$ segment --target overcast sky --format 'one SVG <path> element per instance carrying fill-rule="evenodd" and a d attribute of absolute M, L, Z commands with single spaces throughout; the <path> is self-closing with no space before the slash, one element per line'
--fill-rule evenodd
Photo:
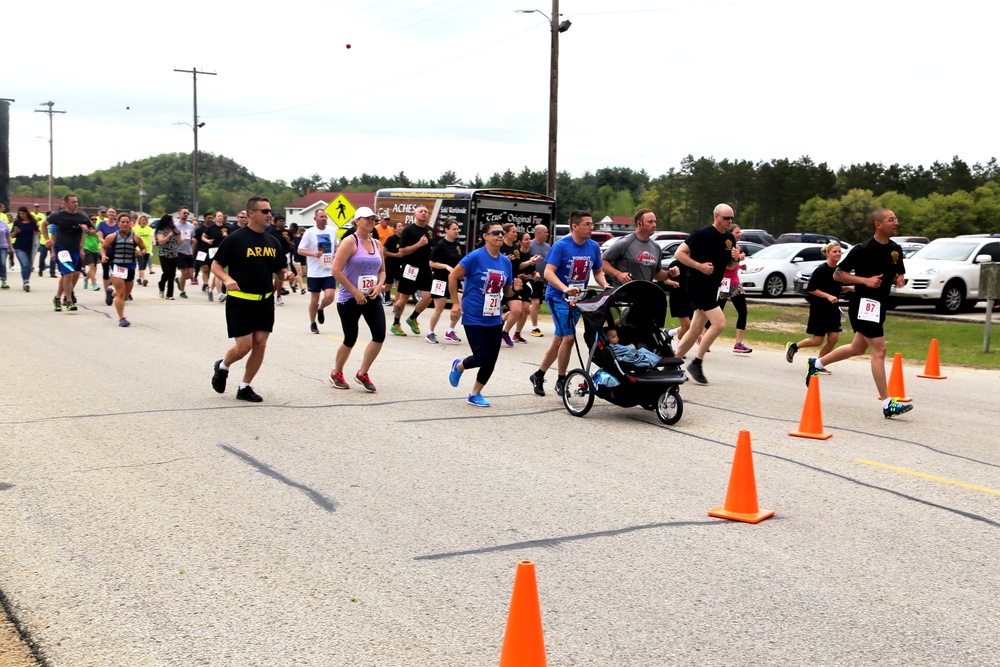
<path fill-rule="evenodd" d="M 48 174 L 48 116 L 35 112 L 40 102 L 55 101 L 55 156 L 56 176 L 86 173 L 157 154 L 192 150 L 192 77 L 173 68 L 217 72 L 197 79 L 201 150 L 230 157 L 263 178 L 287 180 L 318 172 L 323 178 L 366 173 L 436 179 L 449 168 L 463 179 L 526 167 L 541 171 L 547 164 L 550 32 L 546 17 L 514 9 L 552 10 L 548 0 L 295 0 L 255 5 L 177 0 L 157 6 L 99 0 L 89 2 L 9 2 L 3 12 L 9 40 L 3 59 L 0 97 L 11 98 L 10 174 Z M 607 166 L 629 167 L 657 177 L 689 155 L 756 161 L 807 156 L 834 167 L 866 161 L 925 165 L 957 155 L 971 164 L 997 156 L 996 32 L 1000 2 L 961 0 L 930 4 L 889 0 L 675 0 L 561 0 L 560 12 L 573 26 L 560 36 L 559 167 L 575 176 Z"/>

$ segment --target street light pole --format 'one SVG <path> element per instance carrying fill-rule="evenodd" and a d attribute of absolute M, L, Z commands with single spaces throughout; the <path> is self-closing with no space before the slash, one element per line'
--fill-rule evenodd
<path fill-rule="evenodd" d="M 528 10 L 515 10 L 519 13 L 538 13 L 548 20 L 551 33 L 550 64 L 549 128 L 548 149 L 547 187 L 547 194 L 555 200 L 556 197 L 557 157 L 558 92 L 559 33 L 567 31 L 572 24 L 568 19 L 559 23 L 559 0 L 553 0 L 551 17 L 538 9 Z"/>
<path fill-rule="evenodd" d="M 49 133 L 50 155 L 50 165 L 48 185 L 48 210 L 53 211 L 54 168 L 54 153 L 53 130 L 53 114 L 65 114 L 67 111 L 57 111 L 53 110 L 54 102 L 49 101 L 44 103 L 40 103 L 40 106 L 47 106 L 49 109 L 36 109 L 35 112 L 45 113 L 49 115 L 50 135 Z"/>
<path fill-rule="evenodd" d="M 190 70 L 174 69 L 175 72 L 190 73 L 193 75 L 193 120 L 192 125 L 194 137 L 194 152 L 192 157 L 193 167 L 193 195 L 192 208 L 196 221 L 199 215 L 198 206 L 198 131 L 205 123 L 198 123 L 197 90 L 197 74 L 214 75 L 218 74 L 214 72 L 200 71 L 195 67 Z"/>

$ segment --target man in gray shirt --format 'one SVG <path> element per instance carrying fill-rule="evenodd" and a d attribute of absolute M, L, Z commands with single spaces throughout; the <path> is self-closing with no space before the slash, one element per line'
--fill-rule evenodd
<path fill-rule="evenodd" d="M 639 209 L 634 218 L 636 227 L 635 231 L 615 242 L 604 254 L 603 270 L 607 277 L 613 280 L 613 288 L 634 280 L 656 281 L 667 281 L 669 277 L 668 271 L 661 268 L 662 248 L 650 238 L 656 229 L 656 215 L 649 209 Z"/>
<path fill-rule="evenodd" d="M 531 336 L 542 337 L 542 333 L 538 325 L 538 314 L 547 284 L 544 279 L 545 258 L 551 247 L 548 242 L 549 232 L 547 225 L 539 224 L 534 227 L 534 236 L 529 251 L 530 257 L 539 256 L 540 260 L 534 265 L 540 278 L 531 281 L 531 298 L 529 312 L 532 327 Z"/>
<path fill-rule="evenodd" d="M 178 221 L 174 224 L 179 233 L 177 265 L 179 276 L 178 280 L 179 294 L 180 299 L 188 299 L 185 289 L 186 283 L 194 277 L 194 261 L 192 241 L 195 233 L 195 226 L 188 221 L 189 211 L 188 207 L 182 207 L 178 214 Z"/>

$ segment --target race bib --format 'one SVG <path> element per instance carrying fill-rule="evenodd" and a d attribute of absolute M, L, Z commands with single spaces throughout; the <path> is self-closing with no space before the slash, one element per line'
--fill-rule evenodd
<path fill-rule="evenodd" d="M 191 236 L 191 234 L 190 230 L 181 230 L 181 237 L 182 241 L 186 241 L 190 240 Z"/>
<path fill-rule="evenodd" d="M 113 265 L 110 273 L 111 277 L 126 279 L 128 275 L 128 271 L 125 267 L 117 265 Z"/>
<path fill-rule="evenodd" d="M 207 255 L 205 251 L 200 251 L 196 253 L 196 257 L 197 261 L 202 262 L 204 262 L 208 255 Z"/>
<path fill-rule="evenodd" d="M 444 297 L 446 289 L 446 285 L 445 281 L 441 280 L 433 280 L 431 288 L 431 296 Z"/>
<path fill-rule="evenodd" d="M 866 298 L 859 299 L 858 316 L 860 320 L 878 323 L 880 320 L 880 315 L 881 305 L 878 301 Z"/>
<path fill-rule="evenodd" d="M 498 316 L 501 314 L 501 295 L 498 293 L 488 293 L 484 295 L 483 316 L 487 317 Z"/>
<path fill-rule="evenodd" d="M 415 281 L 419 272 L 419 268 L 412 265 L 407 264 L 404 269 L 403 274 L 404 278 L 411 281 Z"/>
<path fill-rule="evenodd" d="M 208 258 L 213 259 L 216 254 L 219 248 L 213 247 L 208 250 Z"/>
<path fill-rule="evenodd" d="M 583 297 L 583 293 L 585 289 L 585 283 L 571 283 L 567 285 L 568 289 L 576 288 L 579 290 L 579 294 L 575 296 L 571 297 L 564 295 L 564 299 L 570 299 L 575 300 L 579 299 Z"/>
<path fill-rule="evenodd" d="M 363 275 L 358 277 L 357 282 L 358 288 L 367 294 L 375 287 L 376 283 L 377 277 L 373 275 Z"/>
<path fill-rule="evenodd" d="M 61 250 L 57 253 L 57 257 L 60 263 L 65 264 L 69 264 L 72 258 L 70 252 L 66 250 Z"/>
<path fill-rule="evenodd" d="M 323 254 L 321 258 L 321 264 L 324 268 L 328 267 L 332 267 L 333 261 L 333 254 Z"/>
<path fill-rule="evenodd" d="M 718 292 L 718 298 L 726 297 L 729 295 L 731 282 L 729 278 L 723 278 L 720 284 Z"/>

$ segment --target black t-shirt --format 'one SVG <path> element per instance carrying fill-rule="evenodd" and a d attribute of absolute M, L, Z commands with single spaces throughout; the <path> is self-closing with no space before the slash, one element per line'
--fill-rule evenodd
<path fill-rule="evenodd" d="M 728 264 L 733 261 L 731 250 L 736 244 L 734 236 L 730 232 L 721 233 L 711 224 L 694 231 L 686 240 L 692 260 L 701 263 L 710 262 L 714 268 L 712 275 L 707 275 L 696 269 L 689 268 L 687 274 L 688 290 L 709 291 L 718 290 Z"/>
<path fill-rule="evenodd" d="M 880 243 L 874 237 L 852 248 L 840 264 L 839 268 L 858 277 L 882 276 L 882 282 L 876 290 L 860 284 L 854 285 L 853 298 L 869 298 L 881 301 L 888 297 L 897 274 L 904 274 L 903 254 L 900 246 L 891 240 L 885 244 Z"/>
<path fill-rule="evenodd" d="M 433 247 L 430 254 L 429 261 L 445 264 L 454 268 L 462 260 L 462 252 L 461 245 L 459 241 L 450 242 L 442 238 Z M 445 270 L 436 268 L 432 270 L 435 279 L 447 281 L 449 272 Z"/>
<path fill-rule="evenodd" d="M 843 286 L 841 283 L 833 279 L 833 274 L 837 268 L 825 263 L 815 269 L 810 279 L 806 290 L 810 292 L 817 290 L 835 296 L 839 296 Z M 824 303 L 829 303 L 827 299 L 810 294 L 805 298 L 811 303 L 817 304 Z"/>
<path fill-rule="evenodd" d="M 411 265 L 419 269 L 427 269 L 429 261 L 431 248 L 431 243 L 433 236 L 433 231 L 429 224 L 423 228 L 415 224 L 412 224 L 404 228 L 400 239 L 399 248 L 407 248 L 418 243 L 421 236 L 426 236 L 429 243 L 400 259 L 401 265 Z"/>
<path fill-rule="evenodd" d="M 400 239 L 397 235 L 393 234 L 385 242 L 383 246 L 387 253 L 395 253 L 399 251 Z M 400 263 L 400 258 L 386 256 L 385 261 L 387 270 L 391 268 L 398 270 Z"/>
<path fill-rule="evenodd" d="M 214 242 L 210 244 L 206 244 L 207 248 L 219 248 L 221 241 L 228 233 L 225 227 L 213 224 L 203 230 L 203 234 Z"/>
<path fill-rule="evenodd" d="M 278 240 L 269 233 L 257 233 L 248 226 L 231 233 L 223 240 L 214 260 L 222 265 L 239 286 L 239 291 L 255 294 L 265 294 L 273 290 L 274 274 L 285 267 L 285 259 Z"/>
<path fill-rule="evenodd" d="M 195 248 L 195 253 L 200 252 L 207 252 L 209 248 L 209 244 L 203 241 L 202 237 L 211 227 L 215 227 L 214 224 L 208 227 L 200 223 L 196 226 L 195 233 L 195 237 L 197 241 Z"/>
<path fill-rule="evenodd" d="M 283 256 L 287 255 L 291 249 L 291 245 L 288 237 L 288 233 L 287 229 L 278 230 L 277 227 L 274 231 L 270 232 L 278 241 L 281 246 Z"/>
<path fill-rule="evenodd" d="M 83 230 L 79 225 L 84 224 L 90 229 L 94 228 L 88 216 L 80 212 L 71 214 L 64 210 L 60 210 L 48 217 L 47 224 L 55 224 L 55 233 L 54 246 L 77 252 L 81 248 Z"/>
<path fill-rule="evenodd" d="M 29 222 L 16 221 L 13 228 L 19 230 L 17 236 L 13 237 L 13 249 L 31 252 L 35 234 L 39 231 L 38 223 L 33 220 Z"/>

